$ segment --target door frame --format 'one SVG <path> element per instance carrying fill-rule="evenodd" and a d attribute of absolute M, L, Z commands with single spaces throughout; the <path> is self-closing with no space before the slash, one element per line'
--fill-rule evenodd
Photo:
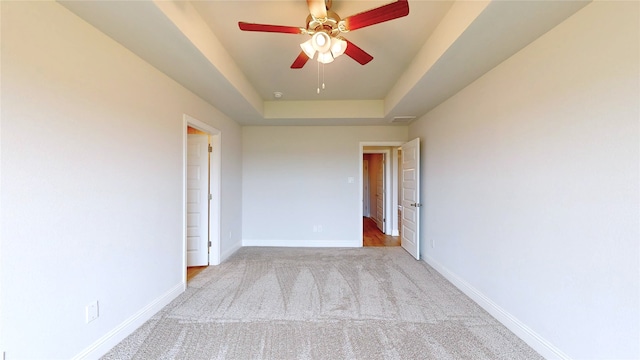
<path fill-rule="evenodd" d="M 362 225 L 363 209 L 362 205 L 364 197 L 363 190 L 364 185 L 363 174 L 363 155 L 367 153 L 385 153 L 385 180 L 387 185 L 385 189 L 386 204 L 385 205 L 385 218 L 387 219 L 385 232 L 392 236 L 395 232 L 394 226 L 397 227 L 398 220 L 397 219 L 398 199 L 397 195 L 398 187 L 397 171 L 393 171 L 394 167 L 393 162 L 398 160 L 393 157 L 397 157 L 397 151 L 390 151 L 389 149 L 381 150 L 368 150 L 365 152 L 364 148 L 371 146 L 391 147 L 393 148 L 402 146 L 407 141 L 372 141 L 370 142 L 359 142 L 359 161 L 360 187 L 359 192 L 360 196 L 359 203 L 359 208 L 360 236 L 359 240 L 360 246 L 363 246 L 363 237 L 364 233 Z"/>
<path fill-rule="evenodd" d="M 211 246 L 209 249 L 209 265 L 219 265 L 221 252 L 220 245 L 220 217 L 221 151 L 221 131 L 214 127 L 183 113 L 183 167 L 182 171 L 183 177 L 183 199 L 182 203 L 183 207 L 182 213 L 183 213 L 183 278 L 186 279 L 187 257 L 187 223 L 186 218 L 187 180 L 186 176 L 187 168 L 187 145 L 188 147 L 187 127 L 192 127 L 207 133 L 210 135 L 212 150 L 209 168 L 209 188 L 212 199 L 209 203 L 209 241 L 211 241 Z"/>

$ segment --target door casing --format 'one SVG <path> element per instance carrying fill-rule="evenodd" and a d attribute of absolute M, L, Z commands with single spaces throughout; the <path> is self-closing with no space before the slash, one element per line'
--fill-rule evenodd
<path fill-rule="evenodd" d="M 359 170 L 360 178 L 360 204 L 362 204 L 364 198 L 363 187 L 364 189 L 363 168 L 363 155 L 367 153 L 385 153 L 385 181 L 387 185 L 385 189 L 385 196 L 387 200 L 385 207 L 385 217 L 387 220 L 386 232 L 391 236 L 395 233 L 393 224 L 397 225 L 397 218 L 398 200 L 397 196 L 398 190 L 398 185 L 397 172 L 391 169 L 397 169 L 397 164 L 393 164 L 393 158 L 397 158 L 397 151 L 391 151 L 387 149 L 383 150 L 369 150 L 365 151 L 365 147 L 375 146 L 386 147 L 399 147 L 406 143 L 406 141 L 379 141 L 375 142 L 360 142 Z M 360 225 L 360 246 L 362 246 L 363 236 L 363 229 Z M 362 206 L 359 206 L 360 210 L 360 222 L 364 215 Z"/>
<path fill-rule="evenodd" d="M 184 113 L 183 118 L 183 199 L 183 267 L 183 278 L 186 279 L 187 257 L 187 224 L 186 217 L 187 211 L 186 207 L 187 185 L 186 175 L 187 167 L 187 127 L 189 126 L 210 134 L 212 150 L 209 169 L 209 187 L 212 198 L 209 205 L 209 238 L 211 242 L 211 246 L 209 249 L 209 265 L 216 265 L 220 264 L 220 205 L 221 161 L 221 131 L 212 126 L 207 124 Z"/>

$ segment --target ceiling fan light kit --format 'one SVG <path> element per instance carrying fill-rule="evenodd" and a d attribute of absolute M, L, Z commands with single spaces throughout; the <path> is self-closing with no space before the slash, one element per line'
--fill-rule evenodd
<path fill-rule="evenodd" d="M 291 66 L 292 69 L 301 69 L 309 59 L 313 59 L 317 53 L 316 59 L 319 63 L 328 64 L 344 53 L 362 65 L 366 64 L 373 59 L 371 55 L 340 36 L 340 34 L 406 16 L 409 14 L 408 0 L 401 0 L 356 14 L 343 19 L 330 9 L 332 0 L 307 0 L 308 8 L 310 13 L 307 17 L 306 28 L 298 27 L 239 22 L 239 28 L 244 31 L 270 32 L 294 34 L 308 34 L 312 38 L 300 44 L 302 50 Z"/>
<path fill-rule="evenodd" d="M 347 47 L 347 42 L 341 38 L 331 37 L 324 32 L 316 32 L 310 39 L 300 45 L 304 53 L 309 59 L 313 59 L 316 53 L 318 53 L 317 61 L 324 64 L 330 63 L 336 58 L 344 53 Z"/>
<path fill-rule="evenodd" d="M 317 60 L 319 63 L 326 64 L 330 63 L 334 61 L 334 59 L 333 55 L 329 52 L 325 52 L 323 53 L 319 53 L 318 56 Z"/>

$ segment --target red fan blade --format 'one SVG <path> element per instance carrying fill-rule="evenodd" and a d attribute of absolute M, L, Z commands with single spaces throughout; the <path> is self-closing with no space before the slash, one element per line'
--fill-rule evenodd
<path fill-rule="evenodd" d="M 275 25 L 259 24 L 250 23 L 242 22 L 238 23 L 240 29 L 244 31 L 269 32 L 281 33 L 300 34 L 304 33 L 302 28 L 296 27 Z"/>
<path fill-rule="evenodd" d="M 309 59 L 309 57 L 305 54 L 304 50 L 303 52 L 302 50 L 296 59 L 291 66 L 292 69 L 299 69 L 303 67 Z"/>
<path fill-rule="evenodd" d="M 392 3 L 354 15 L 343 19 L 347 30 L 354 30 L 406 16 L 409 14 L 408 0 L 399 0 L 396 2 Z"/>
<path fill-rule="evenodd" d="M 327 18 L 327 11 L 326 7 L 325 0 L 307 0 L 308 7 L 311 15 L 316 18 L 318 19 L 322 19 Z"/>
<path fill-rule="evenodd" d="M 373 58 L 372 56 L 354 44 L 347 40 L 345 40 L 347 43 L 347 47 L 345 51 L 345 54 L 352 58 L 362 65 L 364 65 L 371 61 Z"/>

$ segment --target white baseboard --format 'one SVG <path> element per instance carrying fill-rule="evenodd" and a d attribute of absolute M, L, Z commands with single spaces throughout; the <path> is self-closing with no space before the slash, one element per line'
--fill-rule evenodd
<path fill-rule="evenodd" d="M 257 240 L 243 239 L 242 246 L 253 246 L 260 247 L 258 246 L 271 247 L 327 247 L 331 248 L 340 247 L 362 247 L 362 241 L 346 240 Z"/>
<path fill-rule="evenodd" d="M 81 352 L 72 358 L 73 360 L 80 359 L 98 359 L 105 354 L 125 338 L 132 333 L 170 302 L 186 290 L 186 282 L 181 282 L 143 308 L 112 330 L 99 339 Z"/>
<path fill-rule="evenodd" d="M 230 248 L 221 253 L 220 260 L 221 263 L 225 261 L 227 259 L 242 247 L 242 243 L 240 242 L 234 244 L 232 244 L 234 245 Z"/>
<path fill-rule="evenodd" d="M 570 357 L 541 336 L 508 312 L 502 308 L 488 297 L 451 271 L 433 259 L 427 256 L 422 259 L 437 271 L 491 315 L 525 342 L 546 359 L 555 359 L 570 360 Z"/>

